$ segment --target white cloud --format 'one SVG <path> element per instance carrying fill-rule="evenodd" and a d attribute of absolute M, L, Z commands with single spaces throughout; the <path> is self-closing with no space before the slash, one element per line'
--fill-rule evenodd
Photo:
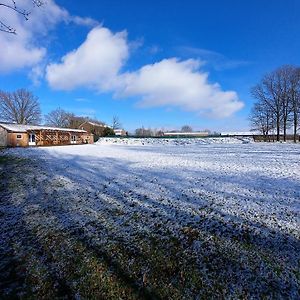
<path fill-rule="evenodd" d="M 85 26 L 94 27 L 100 24 L 99 23 L 99 22 L 91 18 L 87 17 L 83 18 L 84 17 L 74 16 L 69 16 L 69 21 L 74 23 L 78 25 Z"/>
<path fill-rule="evenodd" d="M 125 96 L 139 96 L 143 99 L 138 103 L 142 107 L 161 107 L 159 106 L 170 107 L 175 106 L 188 111 L 192 111 L 216 117 L 228 117 L 243 107 L 243 103 L 239 99 L 235 91 L 222 91 L 220 84 L 212 84 L 208 82 L 208 74 L 199 70 L 201 64 L 200 61 L 192 59 L 181 61 L 175 58 L 170 59 L 166 59 L 152 65 L 147 65 L 143 67 L 138 71 L 124 75 L 124 89 L 121 93 Z"/>
<path fill-rule="evenodd" d="M 176 48 L 177 52 L 181 54 L 182 56 L 195 57 L 200 58 L 200 59 L 205 61 L 208 65 L 212 66 L 215 70 L 220 71 L 242 67 L 248 66 L 251 62 L 244 60 L 229 59 L 229 58 L 218 52 L 206 49 L 190 47 L 185 46 L 181 46 Z"/>
<path fill-rule="evenodd" d="M 200 70 L 202 63 L 198 60 L 192 59 L 181 61 L 176 58 L 166 59 L 151 65 L 146 65 L 137 71 L 125 73 L 121 72 L 129 55 L 129 45 L 126 32 L 112 33 L 108 28 L 96 27 L 88 34 L 87 38 L 78 48 L 67 54 L 62 58 L 61 63 L 55 63 L 48 65 L 46 78 L 53 89 L 69 90 L 81 87 L 85 87 L 99 91 L 112 91 L 118 98 L 135 97 L 140 97 L 141 101 L 137 104 L 141 107 L 178 107 L 185 110 L 216 117 L 228 117 L 243 107 L 243 103 L 239 99 L 237 93 L 233 91 L 223 91 L 219 84 L 213 84 L 208 81 L 208 74 Z"/>
<path fill-rule="evenodd" d="M 99 90 L 109 90 L 117 85 L 117 79 L 118 73 L 121 69 L 129 55 L 129 49 L 127 41 L 127 33 L 124 31 L 113 34 L 108 28 L 97 27 L 89 32 L 86 40 L 75 50 L 65 55 L 62 59 L 61 63 L 48 65 L 46 77 L 51 87 L 56 89 L 69 90 L 79 87 L 90 87 Z"/>
<path fill-rule="evenodd" d="M 0 72 L 4 73 L 21 68 L 25 67 L 29 67 L 35 65 L 42 60 L 46 53 L 46 49 L 42 47 L 36 47 L 31 44 L 26 38 L 19 38 L 15 36 L 10 36 L 8 37 L 4 34 L 0 34 Z"/>
<path fill-rule="evenodd" d="M 41 80 L 44 74 L 44 66 L 38 65 L 37 65 L 33 67 L 29 73 L 28 76 L 31 80 L 34 86 L 39 86 L 41 84 Z"/>
<path fill-rule="evenodd" d="M 135 43 L 127 42 L 127 31 L 114 33 L 105 27 L 97 26 L 90 31 L 85 41 L 77 48 L 63 56 L 60 62 L 48 64 L 46 68 L 46 78 L 51 87 L 55 89 L 70 90 L 80 87 L 85 87 L 100 91 L 110 91 L 120 97 L 140 97 L 139 106 L 144 107 L 163 107 L 167 108 L 178 107 L 184 110 L 220 117 L 227 117 L 242 108 L 243 104 L 234 91 L 223 91 L 219 84 L 209 82 L 207 73 L 201 71 L 201 62 L 195 59 L 181 60 L 175 58 L 162 60 L 156 63 L 144 66 L 136 71 L 121 73 L 130 54 L 135 48 Z M 0 72 L 7 72 L 26 67 L 32 67 L 31 78 L 37 83 L 43 72 L 43 66 L 47 52 L 45 48 L 36 43 L 38 36 L 45 35 L 60 22 L 73 23 L 86 26 L 94 26 L 98 23 L 94 19 L 70 15 L 68 11 L 56 4 L 54 0 L 48 0 L 44 7 L 34 9 L 27 22 L 20 15 L 4 9 L 0 9 L 0 19 L 17 29 L 18 35 L 0 34 Z M 32 2 L 28 0 L 23 0 L 22 7 L 29 8 Z"/>
<path fill-rule="evenodd" d="M 4 23 L 15 29 L 17 33 L 16 35 L 0 32 L 0 72 L 5 73 L 26 67 L 34 67 L 45 58 L 47 51 L 45 47 L 41 46 L 41 36 L 46 36 L 49 31 L 60 22 L 73 23 L 80 25 L 94 26 L 97 22 L 89 18 L 83 18 L 76 16 L 71 16 L 66 9 L 60 7 L 52 0 L 47 0 L 44 6 L 37 8 L 38 7 L 33 8 L 31 0 L 18 1 L 21 10 L 31 11 L 28 22 L 22 15 L 4 7 L 0 7 L 0 20 Z M 11 1 L 3 0 L 6 3 L 11 4 Z"/>
<path fill-rule="evenodd" d="M 243 103 L 239 99 L 237 93 L 233 91 L 223 91 L 219 84 L 211 84 L 208 80 L 208 73 L 200 71 L 201 61 L 192 59 L 181 61 L 175 58 L 166 59 L 154 64 L 144 66 L 138 71 L 127 73 L 120 73 L 129 55 L 129 45 L 126 32 L 112 33 L 108 28 L 96 27 L 89 33 L 86 40 L 76 49 L 64 56 L 61 62 L 48 65 L 46 78 L 53 89 L 69 90 L 81 87 L 86 87 L 100 91 L 113 91 L 117 97 L 142 97 L 139 106 L 144 107 L 178 107 L 185 110 L 216 117 L 228 117 L 243 107 Z"/>

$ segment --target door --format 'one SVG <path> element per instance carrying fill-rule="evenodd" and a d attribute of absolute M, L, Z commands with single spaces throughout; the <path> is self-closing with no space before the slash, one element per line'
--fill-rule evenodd
<path fill-rule="evenodd" d="M 36 144 L 36 140 L 35 135 L 36 134 L 33 133 L 29 134 L 29 146 L 35 146 Z"/>
<path fill-rule="evenodd" d="M 72 135 L 71 138 L 71 144 L 76 144 L 76 135 Z"/>

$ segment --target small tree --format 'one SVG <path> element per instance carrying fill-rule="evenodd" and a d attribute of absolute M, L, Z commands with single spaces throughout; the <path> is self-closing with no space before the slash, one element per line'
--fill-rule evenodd
<path fill-rule="evenodd" d="M 60 108 L 58 108 L 45 115 L 45 124 L 49 126 L 66 128 L 70 127 L 71 123 L 71 119 L 74 115 L 71 113 L 64 110 Z"/>
<path fill-rule="evenodd" d="M 164 131 L 161 129 L 157 131 L 155 135 L 159 137 L 165 136 L 164 135 Z"/>
<path fill-rule="evenodd" d="M 3 121 L 15 123 L 20 124 L 39 124 L 41 121 L 41 111 L 39 102 L 37 97 L 30 92 L 25 89 L 20 89 L 14 92 L 8 92 L 0 91 L 0 117 Z"/>
<path fill-rule="evenodd" d="M 118 129 L 122 127 L 121 123 L 118 116 L 114 116 L 112 122 L 112 128 L 114 129 Z"/>
<path fill-rule="evenodd" d="M 192 127 L 188 125 L 184 125 L 183 127 L 182 125 L 181 132 L 193 132 L 193 131 Z"/>
<path fill-rule="evenodd" d="M 264 137 L 265 142 L 268 138 L 270 133 L 275 127 L 275 118 L 273 114 L 273 112 L 266 104 L 266 103 L 260 101 L 260 102 L 255 103 L 254 106 L 251 111 L 250 118 L 251 126 L 252 130 L 259 131 Z"/>

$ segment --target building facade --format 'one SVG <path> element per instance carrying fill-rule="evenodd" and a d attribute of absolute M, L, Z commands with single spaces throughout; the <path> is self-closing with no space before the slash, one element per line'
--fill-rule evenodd
<path fill-rule="evenodd" d="M 128 135 L 128 131 L 127 133 L 124 129 L 114 129 L 114 132 L 116 136 L 127 136 Z"/>
<path fill-rule="evenodd" d="M 65 128 L 58 128 L 43 126 L 12 124 L 0 123 L 0 147 L 17 147 L 40 146 L 69 145 L 74 144 L 89 144 L 93 143 L 93 135 L 84 130 L 73 129 Z"/>

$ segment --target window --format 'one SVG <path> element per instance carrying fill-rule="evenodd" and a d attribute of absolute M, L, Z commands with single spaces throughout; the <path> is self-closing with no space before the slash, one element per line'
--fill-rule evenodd
<path fill-rule="evenodd" d="M 35 138 L 35 134 L 29 134 L 29 143 L 35 143 L 36 139 Z"/>
<path fill-rule="evenodd" d="M 17 137 L 17 139 L 22 139 L 22 135 L 20 134 L 18 134 Z"/>
<path fill-rule="evenodd" d="M 75 142 L 76 140 L 76 136 L 74 135 L 71 136 L 71 141 Z"/>

